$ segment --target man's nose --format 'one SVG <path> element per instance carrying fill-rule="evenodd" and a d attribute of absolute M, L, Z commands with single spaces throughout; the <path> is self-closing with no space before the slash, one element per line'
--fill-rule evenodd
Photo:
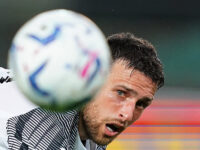
<path fill-rule="evenodd" d="M 133 114 L 134 116 L 135 106 L 135 102 L 130 102 L 132 101 L 124 103 L 122 107 L 121 108 L 119 115 L 119 118 L 124 122 L 128 122 L 129 123 L 133 121 L 134 117 Z"/>

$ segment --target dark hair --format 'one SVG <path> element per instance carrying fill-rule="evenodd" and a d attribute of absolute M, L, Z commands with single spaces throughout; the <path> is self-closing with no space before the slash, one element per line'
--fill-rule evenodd
<path fill-rule="evenodd" d="M 142 72 L 147 76 L 151 78 L 153 82 L 157 84 L 158 88 L 162 87 L 164 83 L 164 76 L 162 64 L 157 55 L 157 53 L 153 45 L 144 39 L 135 37 L 133 34 L 129 33 L 117 33 L 119 34 L 114 34 L 108 37 L 107 39 L 111 50 L 113 61 L 114 63 L 118 60 L 123 60 L 127 62 L 127 67 L 131 68 L 136 69 Z"/>

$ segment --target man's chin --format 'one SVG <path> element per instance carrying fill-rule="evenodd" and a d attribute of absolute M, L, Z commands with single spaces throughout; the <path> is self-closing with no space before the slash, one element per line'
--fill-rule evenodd
<path fill-rule="evenodd" d="M 96 144 L 104 146 L 105 145 L 107 145 L 113 141 L 115 137 L 112 137 L 114 138 L 104 136 L 103 138 L 96 138 L 92 140 L 96 143 Z"/>

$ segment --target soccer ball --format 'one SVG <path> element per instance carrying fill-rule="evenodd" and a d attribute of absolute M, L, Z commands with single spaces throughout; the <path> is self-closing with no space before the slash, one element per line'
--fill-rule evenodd
<path fill-rule="evenodd" d="M 57 111 L 65 111 L 81 105 L 89 101 L 94 95 L 104 82 L 110 67 L 110 58 L 111 58 L 108 44 L 103 34 L 97 26 L 90 20 L 87 17 L 72 11 L 60 9 L 45 12 L 38 15 L 26 23 L 17 33 L 13 40 L 9 53 L 9 66 L 13 71 L 15 80 L 20 90 L 34 103 L 42 107 Z"/>

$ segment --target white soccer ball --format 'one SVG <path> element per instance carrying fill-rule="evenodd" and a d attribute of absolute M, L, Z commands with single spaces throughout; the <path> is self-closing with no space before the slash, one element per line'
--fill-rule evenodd
<path fill-rule="evenodd" d="M 13 40 L 9 53 L 9 66 L 13 71 L 16 82 L 21 91 L 33 102 L 41 107 L 59 111 L 64 111 L 81 105 L 89 100 L 97 91 L 103 83 L 109 70 L 110 64 L 110 58 L 111 58 L 108 44 L 104 36 L 98 27 L 90 20 L 86 17 L 77 13 L 67 10 L 54 10 L 39 14 L 26 23 L 17 33 Z"/>

